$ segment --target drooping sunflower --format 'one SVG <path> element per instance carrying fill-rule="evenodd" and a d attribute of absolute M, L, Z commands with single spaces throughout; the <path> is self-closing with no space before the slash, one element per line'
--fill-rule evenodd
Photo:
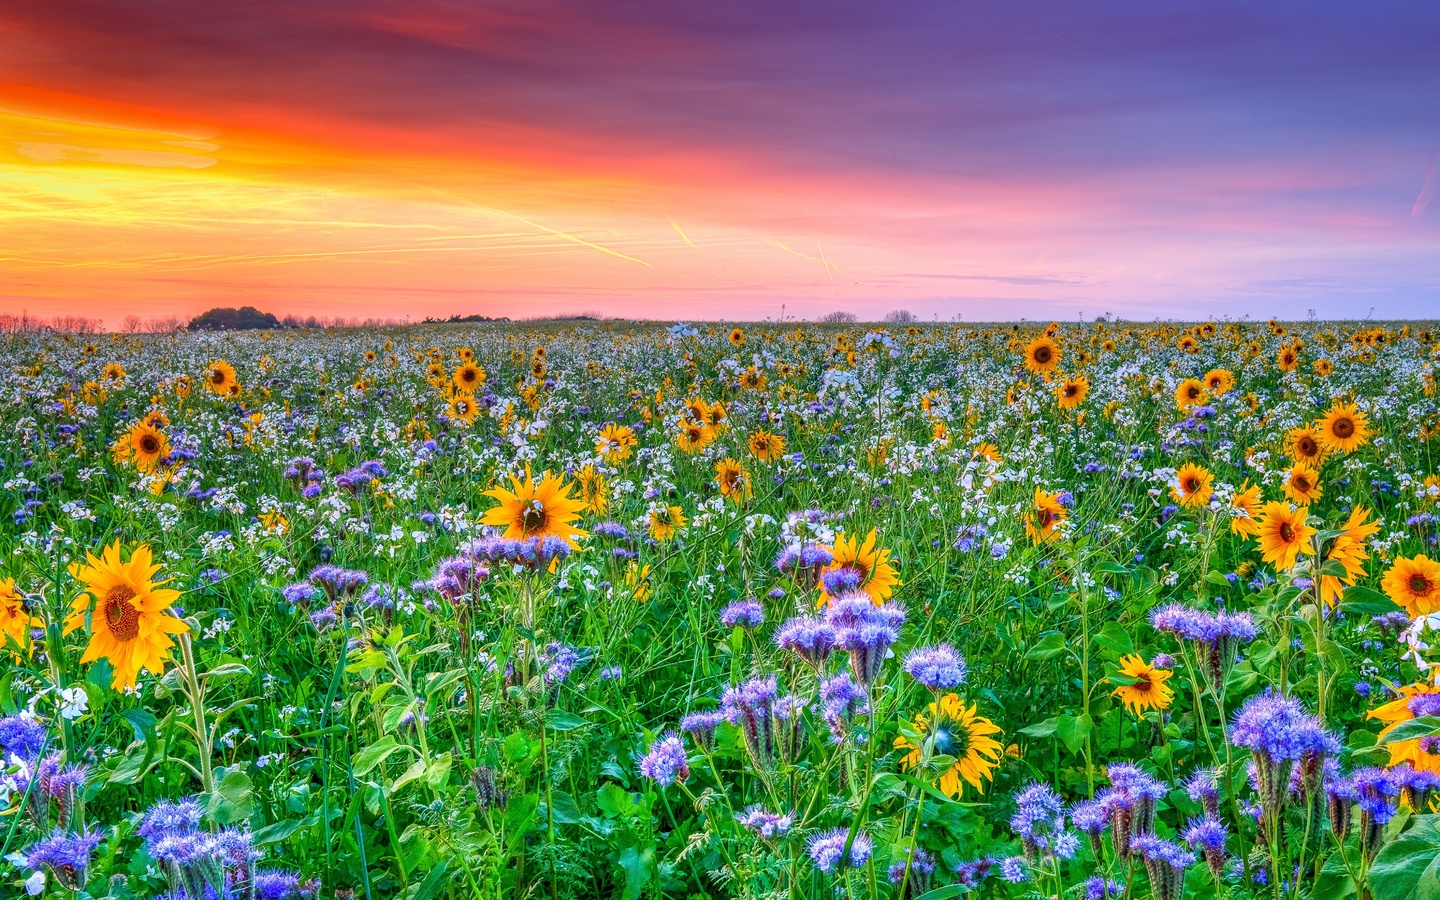
<path fill-rule="evenodd" d="M 858 574 L 860 581 L 859 587 L 869 595 L 875 604 L 879 605 L 892 594 L 895 587 L 900 584 L 896 570 L 890 563 L 890 549 L 877 548 L 877 530 L 872 528 L 862 543 L 858 537 L 847 537 L 844 532 L 838 533 L 833 548 L 828 548 L 833 554 L 832 562 L 822 570 L 822 574 L 834 571 L 849 570 Z M 833 599 L 822 591 L 821 606 Z"/>
<path fill-rule="evenodd" d="M 1032 506 L 1025 519 L 1025 529 L 1033 544 L 1037 545 L 1058 539 L 1060 535 L 1059 527 L 1068 517 L 1068 510 L 1060 501 L 1060 493 L 1049 493 L 1038 487 L 1035 490 Z"/>
<path fill-rule="evenodd" d="M 1088 395 L 1090 388 L 1090 383 L 1084 375 L 1074 374 L 1065 378 L 1056 390 L 1059 406 L 1063 409 L 1073 409 L 1081 405 Z"/>
<path fill-rule="evenodd" d="M 713 428 L 705 424 L 684 419 L 679 425 L 675 439 L 676 444 L 684 453 L 693 454 L 707 447 L 715 440 L 716 436 Z"/>
<path fill-rule="evenodd" d="M 1219 397 L 1223 396 L 1233 389 L 1236 383 L 1233 374 L 1227 369 L 1219 368 L 1207 372 L 1202 379 L 1208 392 L 1213 396 Z"/>
<path fill-rule="evenodd" d="M 1331 452 L 1349 453 L 1369 442 L 1369 428 L 1368 417 L 1352 403 L 1336 403 L 1318 423 L 1319 438 Z"/>
<path fill-rule="evenodd" d="M 68 634 L 89 625 L 90 640 L 81 659 L 81 665 L 106 658 L 113 668 L 112 688 L 135 687 L 140 670 L 161 674 L 174 646 L 170 636 L 189 632 L 188 624 L 169 613 L 169 608 L 180 596 L 180 591 L 161 587 L 166 581 L 152 580 L 162 566 L 153 562 L 149 546 L 141 545 L 132 550 L 128 561 L 121 560 L 120 543 L 116 541 L 105 548 L 100 558 L 87 553 L 87 565 L 71 564 L 71 576 L 85 584 L 85 589 L 72 603 L 72 612 L 67 618 L 63 633 Z"/>
<path fill-rule="evenodd" d="M 767 463 L 777 460 L 784 454 L 786 447 L 786 441 L 784 437 L 761 429 L 753 432 L 747 437 L 747 445 L 750 453 L 762 462 Z"/>
<path fill-rule="evenodd" d="M 1049 336 L 1041 335 L 1030 342 L 1024 349 L 1024 362 L 1025 368 L 1033 373 L 1041 375 L 1047 375 L 1057 369 L 1064 352 Z"/>
<path fill-rule="evenodd" d="M 1323 442 L 1318 427 L 1313 425 L 1292 428 L 1285 435 L 1285 445 L 1288 455 L 1297 462 L 1306 462 L 1317 466 L 1324 460 L 1327 448 Z"/>
<path fill-rule="evenodd" d="M 513 475 L 509 476 L 510 490 L 499 486 L 483 493 L 499 501 L 499 505 L 487 511 L 481 521 L 485 524 L 505 527 L 504 538 L 522 541 L 530 538 L 559 537 L 575 548 L 575 538 L 587 536 L 587 532 L 570 525 L 580 514 L 585 502 L 570 495 L 574 485 L 546 471 L 537 483 L 527 465 L 524 481 Z"/>
<path fill-rule="evenodd" d="M 1175 390 L 1174 397 L 1178 408 L 1182 411 L 1202 405 L 1207 400 L 1207 390 L 1204 383 L 1198 379 L 1190 378 L 1182 381 Z"/>
<path fill-rule="evenodd" d="M 998 464 L 1002 462 L 1002 457 L 997 447 L 992 442 L 982 442 L 975 447 L 972 451 L 973 455 L 981 457 L 993 463 Z"/>
<path fill-rule="evenodd" d="M 1440 562 L 1433 561 L 1423 554 L 1419 554 L 1414 557 L 1401 557 L 1396 559 L 1382 580 L 1382 589 L 1396 604 L 1402 606 L 1412 618 L 1433 613 L 1440 609 Z"/>
<path fill-rule="evenodd" d="M 1192 508 L 1201 507 L 1208 503 L 1213 493 L 1214 476 L 1209 470 L 1195 463 L 1187 463 L 1176 472 L 1176 479 L 1171 488 L 1171 494 L 1176 503 L 1183 507 Z"/>
<path fill-rule="evenodd" d="M 1377 736 L 1377 742 L 1383 743 L 1384 737 L 1403 723 L 1418 717 L 1417 713 L 1434 715 L 1432 710 L 1440 709 L 1440 688 L 1422 682 L 1398 688 L 1398 695 L 1395 699 L 1368 712 L 1367 717 L 1385 722 L 1385 726 Z M 1407 763 L 1418 771 L 1440 774 L 1440 739 L 1429 737 L 1383 744 L 1389 752 L 1389 768 Z"/>
<path fill-rule="evenodd" d="M 486 381 L 488 376 L 484 369 L 474 362 L 463 362 L 454 369 L 451 380 L 456 390 L 465 395 L 473 395 Z"/>
<path fill-rule="evenodd" d="M 1232 515 L 1230 526 L 1232 533 L 1247 537 L 1257 535 L 1259 528 L 1259 516 L 1262 504 L 1261 488 L 1257 485 L 1251 485 L 1247 483 L 1235 493 L 1231 501 Z"/>
<path fill-rule="evenodd" d="M 14 579 L 0 579 L 0 649 L 8 648 L 13 651 L 17 649 L 28 654 L 31 646 L 30 629 L 44 626 L 43 620 L 32 615 L 26 606 L 24 597 L 15 588 Z"/>
<path fill-rule="evenodd" d="M 1299 361 L 1299 354 L 1298 350 L 1295 346 L 1292 345 L 1281 348 L 1276 359 L 1276 365 L 1279 370 L 1287 373 L 1293 371 L 1298 367 Z"/>
<path fill-rule="evenodd" d="M 1284 487 L 1285 494 L 1296 505 L 1307 506 L 1320 498 L 1323 492 L 1319 471 L 1309 463 L 1301 461 L 1295 463 L 1288 472 Z"/>
<path fill-rule="evenodd" d="M 1133 683 L 1120 685 L 1112 691 L 1112 696 L 1119 697 L 1124 706 L 1134 715 L 1140 716 L 1149 709 L 1163 710 L 1169 707 L 1173 699 L 1173 690 L 1164 684 L 1173 673 L 1167 670 L 1156 668 L 1137 654 L 1121 657 L 1119 674 L 1134 679 Z"/>
<path fill-rule="evenodd" d="M 657 506 L 650 511 L 647 517 L 647 525 L 650 536 L 653 540 L 663 543 L 672 540 L 678 532 L 686 527 L 688 522 L 680 506 Z"/>
<path fill-rule="evenodd" d="M 740 386 L 748 390 L 759 391 L 764 391 L 768 384 L 768 376 L 758 370 L 756 366 L 751 365 L 742 373 L 739 379 Z"/>
<path fill-rule="evenodd" d="M 1370 558 L 1365 542 L 1380 530 L 1380 522 L 1367 522 L 1371 510 L 1357 506 L 1351 512 L 1339 535 L 1335 538 L 1326 554 L 1326 562 L 1335 561 L 1340 563 L 1346 571 L 1344 575 L 1320 574 L 1320 595 L 1323 601 L 1332 606 L 1339 602 L 1344 587 L 1353 586 L 1364 573 L 1364 562 Z"/>
<path fill-rule="evenodd" d="M 721 495 L 738 505 L 751 497 L 753 493 L 752 480 L 751 476 L 742 463 L 730 456 L 716 462 L 716 479 Z"/>
<path fill-rule="evenodd" d="M 207 390 L 214 394 L 221 396 L 230 396 L 238 386 L 238 380 L 235 368 L 225 360 L 216 360 L 211 362 L 204 372 L 204 380 Z"/>
<path fill-rule="evenodd" d="M 1289 504 L 1279 501 L 1264 503 L 1256 534 L 1263 561 L 1273 564 L 1278 571 L 1293 567 L 1300 553 L 1313 553 L 1312 539 L 1317 530 L 1307 524 L 1308 507 L 1291 508 Z"/>
<path fill-rule="evenodd" d="M 968 706 L 954 693 L 947 693 L 928 706 L 928 714 L 918 712 L 913 720 L 914 730 L 924 736 L 923 743 L 928 746 L 919 746 L 904 736 L 895 738 L 894 747 L 911 751 L 900 761 L 903 768 L 914 769 L 930 756 L 949 756 L 955 761 L 939 778 L 938 787 L 944 794 L 958 799 L 963 793 L 965 783 L 969 783 L 978 793 L 984 794 L 983 780 L 993 780 L 993 773 L 1003 756 L 1004 747 L 991 736 L 1002 732 L 992 721 L 978 715 L 975 703 Z"/>
<path fill-rule="evenodd" d="M 603 473 L 595 469 L 594 465 L 588 463 L 575 472 L 575 482 L 579 489 L 582 502 L 586 511 L 602 516 L 608 510 L 610 500 L 608 483 Z"/>
<path fill-rule="evenodd" d="M 610 462 L 621 462 L 629 458 L 638 442 L 634 432 L 630 427 L 611 422 L 602 427 L 595 440 L 595 451 Z"/>
<path fill-rule="evenodd" d="M 166 435 L 155 425 L 143 420 L 137 422 L 120 438 L 112 449 L 112 455 L 117 462 L 128 460 L 143 474 L 151 473 L 157 468 L 161 461 L 171 453 L 171 446 Z"/>

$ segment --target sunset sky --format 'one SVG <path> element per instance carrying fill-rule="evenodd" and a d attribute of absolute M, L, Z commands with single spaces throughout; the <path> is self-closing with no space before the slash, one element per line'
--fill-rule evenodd
<path fill-rule="evenodd" d="M 129 0 L 123 3 L 49 1 L 0 5 L 0 311 L 101 316 L 192 314 L 213 306 L 250 304 L 281 314 L 406 318 L 467 313 L 521 317 L 581 311 L 664 319 L 812 317 L 838 308 L 871 317 L 904 307 L 927 319 L 1072 319 L 1110 312 L 1134 318 L 1440 316 L 1440 203 L 1432 203 L 1440 132 L 1440 4 L 1009 2 L 464 2 L 460 0 Z"/>

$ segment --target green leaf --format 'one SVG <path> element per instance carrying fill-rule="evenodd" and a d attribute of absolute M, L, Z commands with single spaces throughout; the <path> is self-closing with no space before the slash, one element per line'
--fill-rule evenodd
<path fill-rule="evenodd" d="M 623 895 L 624 900 L 637 900 L 650 880 L 654 866 L 655 850 L 649 847 L 642 849 L 635 846 L 630 846 L 621 851 L 617 861 L 618 865 L 625 873 L 625 885 Z"/>
<path fill-rule="evenodd" d="M 1041 722 L 1018 729 L 1018 733 L 1037 738 L 1046 738 L 1055 736 L 1057 729 L 1057 722 L 1056 718 L 1052 717 Z"/>
<path fill-rule="evenodd" d="M 1065 648 L 1065 638 L 1059 631 L 1050 631 L 1041 635 L 1040 640 L 1033 645 L 1025 654 L 1025 660 L 1047 660 L 1060 654 Z"/>
<path fill-rule="evenodd" d="M 1370 588 L 1362 586 L 1353 586 L 1344 589 L 1340 605 L 1341 609 L 1349 613 L 1377 616 L 1402 610 L 1387 596 Z"/>
<path fill-rule="evenodd" d="M 1416 817 L 1416 825 L 1383 848 L 1374 860 L 1368 878 L 1375 900 L 1437 900 L 1440 896 L 1440 830 L 1440 816 L 1427 815 Z"/>
<path fill-rule="evenodd" d="M 424 760 L 416 760 L 404 773 L 394 780 L 389 789 L 392 794 L 397 792 L 405 785 L 412 781 L 418 780 L 424 776 L 426 772 L 426 765 Z"/>
<path fill-rule="evenodd" d="M 449 864 L 449 860 L 445 860 L 430 871 L 415 893 L 413 900 L 430 900 L 439 895 L 446 885 Z"/>
<path fill-rule="evenodd" d="M 1402 722 L 1391 731 L 1379 740 L 1379 744 L 1383 745 L 1440 735 L 1440 717 L 1432 716 L 1425 716 Z"/>
<path fill-rule="evenodd" d="M 252 839 L 256 847 L 285 840 L 291 836 L 294 832 L 308 824 L 306 819 L 294 819 L 271 824 L 255 831 Z"/>
<path fill-rule="evenodd" d="M 156 739 L 156 728 L 157 718 L 147 710 L 137 708 L 125 710 L 122 716 L 132 727 L 135 741 L 149 744 Z"/>
<path fill-rule="evenodd" d="M 554 791 L 552 798 L 553 804 L 551 809 L 555 822 L 563 824 L 574 824 L 582 821 L 583 815 L 574 798 L 568 793 L 564 791 Z"/>
<path fill-rule="evenodd" d="M 211 818 L 221 824 L 232 824 L 248 817 L 250 813 L 250 801 L 253 785 L 248 775 L 239 770 L 233 770 L 226 773 L 210 798 L 208 808 Z"/>
<path fill-rule="evenodd" d="M 388 756 L 401 748 L 393 736 L 387 736 L 366 747 L 353 757 L 352 765 L 354 774 L 358 777 L 364 776 L 380 765 Z"/>
<path fill-rule="evenodd" d="M 1133 642 L 1127 630 L 1117 622 L 1109 621 L 1101 628 L 1096 637 L 1096 641 L 1105 651 L 1116 657 L 1127 655 L 1135 652 Z"/>
<path fill-rule="evenodd" d="M 440 791 L 448 781 L 452 765 L 452 754 L 448 750 L 431 761 L 426 771 L 426 783 L 435 791 Z"/>
<path fill-rule="evenodd" d="M 562 732 L 569 731 L 587 724 L 585 719 L 560 709 L 551 709 L 546 711 L 545 718 L 546 724 L 549 729 Z"/>
<path fill-rule="evenodd" d="M 607 818 L 622 818 L 629 815 L 635 808 L 636 804 L 631 794 L 615 783 L 607 783 L 597 790 L 597 805 Z"/>
<path fill-rule="evenodd" d="M 1093 729 L 1094 721 L 1088 713 L 1080 716 L 1063 715 L 1058 717 L 1056 731 L 1057 735 L 1071 753 L 1078 753 Z"/>

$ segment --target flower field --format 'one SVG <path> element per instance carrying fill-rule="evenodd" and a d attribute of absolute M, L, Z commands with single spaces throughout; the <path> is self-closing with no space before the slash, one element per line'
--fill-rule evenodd
<path fill-rule="evenodd" d="M 17 334 L 0 337 L 0 836 L 0 897 L 217 898 L 951 898 L 1440 898 L 1440 649 L 1430 649 L 1440 625 L 1440 404 L 1435 395 L 1440 332 L 1427 323 L 1136 324 L 1101 320 L 1069 325 L 652 325 L 582 322 L 168 335 Z"/>

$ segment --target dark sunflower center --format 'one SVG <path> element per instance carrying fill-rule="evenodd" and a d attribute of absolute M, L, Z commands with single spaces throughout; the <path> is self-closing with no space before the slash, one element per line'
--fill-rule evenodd
<path fill-rule="evenodd" d="M 224 372 L 217 369 L 212 372 L 211 377 L 212 382 L 218 385 L 224 384 L 227 380 Z"/>
<path fill-rule="evenodd" d="M 1184 488 L 1187 493 L 1193 493 L 1199 490 L 1200 486 L 1200 480 L 1193 475 L 1184 482 Z"/>
<path fill-rule="evenodd" d="M 1350 418 L 1340 418 L 1334 422 L 1331 429 L 1333 434 L 1337 437 L 1342 439 L 1349 438 L 1355 433 L 1355 424 Z"/>
<path fill-rule="evenodd" d="M 1072 385 L 1066 385 L 1064 392 L 1066 397 L 1073 397 L 1078 391 L 1078 386 Z"/>
<path fill-rule="evenodd" d="M 140 446 L 143 453 L 150 454 L 158 453 L 159 448 L 159 440 L 153 435 L 146 434 L 141 437 Z"/>
<path fill-rule="evenodd" d="M 547 521 L 547 515 L 543 505 L 538 501 L 533 501 L 524 508 L 521 521 L 523 530 L 528 533 L 543 529 Z"/>
<path fill-rule="evenodd" d="M 1429 595 L 1435 586 L 1422 574 L 1416 573 L 1411 576 L 1408 581 L 1408 586 L 1411 593 L 1415 596 L 1420 597 L 1424 597 Z"/>
<path fill-rule="evenodd" d="M 1044 364 L 1048 363 L 1052 358 L 1052 351 L 1047 347 L 1042 346 L 1036 349 L 1034 353 L 1034 358 L 1037 363 Z"/>
<path fill-rule="evenodd" d="M 1318 446 L 1314 439 L 1306 437 L 1300 440 L 1297 446 L 1302 456 L 1310 457 L 1316 455 L 1318 451 Z"/>
<path fill-rule="evenodd" d="M 1199 388 L 1192 386 L 1187 389 L 1187 397 L 1192 400 L 1198 398 L 1200 394 Z"/>
<path fill-rule="evenodd" d="M 140 614 L 131 602 L 137 593 L 127 585 L 119 584 L 109 589 L 102 600 L 101 605 L 107 626 L 116 640 L 123 642 L 130 641 L 138 637 Z"/>
<path fill-rule="evenodd" d="M 970 735 L 964 728 L 953 722 L 942 721 L 935 726 L 933 747 L 935 754 L 949 756 L 959 759 L 965 758 L 970 749 Z"/>
<path fill-rule="evenodd" d="M 1150 674 L 1141 674 L 1136 676 L 1138 680 L 1131 686 L 1133 691 L 1143 694 L 1147 694 L 1151 692 L 1154 686 Z"/>
<path fill-rule="evenodd" d="M 1295 534 L 1293 527 L 1288 523 L 1281 523 L 1279 530 L 1279 534 L 1281 538 L 1285 543 L 1289 543 L 1294 540 Z"/>
<path fill-rule="evenodd" d="M 1292 479 L 1298 491 L 1309 492 L 1311 485 L 1307 478 L 1303 476 L 1297 475 Z"/>

